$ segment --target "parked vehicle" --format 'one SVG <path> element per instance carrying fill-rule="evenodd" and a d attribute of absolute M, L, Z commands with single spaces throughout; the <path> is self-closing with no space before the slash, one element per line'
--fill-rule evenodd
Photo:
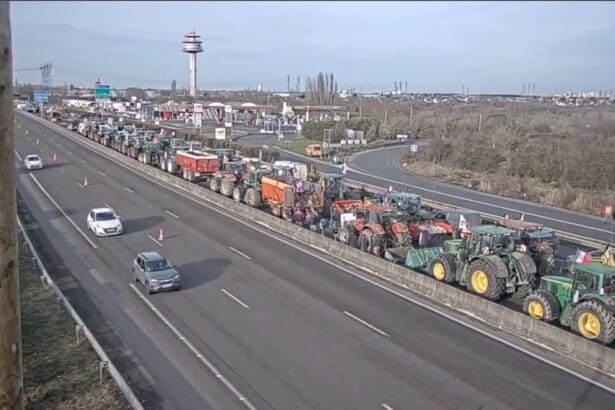
<path fill-rule="evenodd" d="M 177 270 L 158 252 L 142 252 L 137 255 L 132 264 L 132 271 L 134 282 L 141 282 L 145 287 L 148 294 L 156 293 L 162 291 L 177 290 L 181 289 L 180 276 Z"/>
<path fill-rule="evenodd" d="M 105 207 L 92 209 L 88 214 L 86 222 L 89 230 L 97 236 L 111 236 L 118 235 L 123 233 L 123 227 L 121 223 L 120 218 L 112 209 Z"/>
<path fill-rule="evenodd" d="M 458 283 L 474 293 L 491 300 L 498 300 L 507 295 L 514 295 L 518 297 L 525 297 L 532 291 L 536 281 L 536 266 L 530 255 L 515 245 L 515 231 L 493 225 L 472 226 L 470 238 L 447 240 L 442 247 L 433 248 L 411 249 L 407 255 L 406 266 L 411 269 L 429 273 L 434 279 L 447 283 Z"/>
<path fill-rule="evenodd" d="M 615 339 L 615 266 L 611 266 L 595 261 L 585 264 L 573 262 L 557 276 L 545 276 L 541 278 L 539 289 L 526 297 L 523 304 L 523 309 L 530 317 L 547 322 L 551 322 L 559 319 L 559 323 L 586 338 L 604 344 L 611 344 Z"/>
<path fill-rule="evenodd" d="M 177 151 L 175 157 L 177 168 L 184 178 L 189 181 L 194 181 L 208 178 L 214 175 L 219 169 L 219 160 L 217 156 L 208 154 L 185 151 Z"/>

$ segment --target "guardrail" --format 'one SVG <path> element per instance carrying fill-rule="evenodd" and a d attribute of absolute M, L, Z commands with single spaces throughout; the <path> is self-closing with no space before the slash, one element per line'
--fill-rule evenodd
<path fill-rule="evenodd" d="M 17 218 L 19 229 L 42 274 L 41 279 L 44 286 L 49 286 L 67 311 L 76 323 L 77 335 L 80 329 L 84 334 L 100 359 L 99 363 L 101 374 L 103 369 L 107 369 L 110 375 L 133 410 L 143 410 L 143 407 L 128 384 L 111 361 L 92 333 L 69 302 L 50 276 L 29 237 L 19 217 Z"/>
<path fill-rule="evenodd" d="M 485 323 L 500 330 L 532 342 L 542 348 L 546 347 L 566 358 L 570 359 L 615 378 L 615 350 L 590 341 L 552 325 L 533 319 L 526 315 L 435 280 L 428 276 L 395 264 L 306 229 L 302 229 L 293 224 L 255 208 L 243 204 L 153 167 L 143 164 L 109 148 L 33 116 L 34 120 L 42 123 L 80 144 L 135 173 L 173 190 L 190 194 L 212 207 L 237 216 L 251 224 L 260 224 L 275 232 L 304 244 L 320 252 L 324 252 L 359 269 L 423 296 L 463 314 L 478 317 Z"/>

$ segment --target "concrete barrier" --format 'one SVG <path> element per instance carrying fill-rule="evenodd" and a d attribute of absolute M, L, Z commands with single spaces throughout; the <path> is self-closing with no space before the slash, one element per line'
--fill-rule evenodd
<path fill-rule="evenodd" d="M 126 156 L 37 117 L 27 115 L 38 121 L 117 163 L 195 196 L 205 201 L 252 222 L 261 224 L 278 233 L 325 252 L 351 265 L 466 314 L 470 312 L 486 323 L 504 331 L 546 347 L 561 355 L 608 374 L 615 377 L 615 350 L 586 340 L 570 332 L 548 324 L 532 319 L 528 316 L 453 287 L 436 281 L 425 275 L 363 252 L 311 231 L 297 226 L 267 213 L 240 203 L 153 167 L 142 164 Z"/>

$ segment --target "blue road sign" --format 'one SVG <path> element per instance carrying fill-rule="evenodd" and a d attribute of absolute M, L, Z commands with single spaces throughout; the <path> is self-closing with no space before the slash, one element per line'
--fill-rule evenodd
<path fill-rule="evenodd" d="M 46 103 L 50 102 L 48 100 L 49 94 L 48 96 L 48 91 L 35 91 L 34 94 L 34 102 L 39 103 Z"/>
<path fill-rule="evenodd" d="M 95 100 L 98 101 L 107 101 L 111 100 L 111 92 L 110 85 L 106 84 L 97 84 L 99 83 L 95 84 Z"/>

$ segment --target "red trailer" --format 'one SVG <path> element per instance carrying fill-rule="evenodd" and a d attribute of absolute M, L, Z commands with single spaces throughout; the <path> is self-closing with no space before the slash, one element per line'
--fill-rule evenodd
<path fill-rule="evenodd" d="M 212 176 L 215 172 L 219 170 L 219 159 L 217 155 L 208 154 L 203 152 L 199 152 L 177 151 L 176 156 L 176 162 L 178 169 L 182 174 L 183 178 L 189 181 L 207 179 Z"/>

